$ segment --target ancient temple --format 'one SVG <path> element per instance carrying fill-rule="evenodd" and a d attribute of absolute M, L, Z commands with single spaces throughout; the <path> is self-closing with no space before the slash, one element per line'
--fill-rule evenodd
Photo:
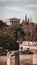
<path fill-rule="evenodd" d="M 20 24 L 20 19 L 16 18 L 11 18 L 10 21 L 11 25 L 14 26 Z"/>

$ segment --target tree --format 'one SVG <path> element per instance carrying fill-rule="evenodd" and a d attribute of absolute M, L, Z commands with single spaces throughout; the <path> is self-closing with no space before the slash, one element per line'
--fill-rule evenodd
<path fill-rule="evenodd" d="M 19 41 L 19 43 L 23 43 L 22 42 L 24 38 L 25 34 L 20 26 L 16 26 L 16 28 L 14 28 L 14 33 L 15 39 Z"/>
<path fill-rule="evenodd" d="M 14 35 L 10 34 L 9 32 L 4 30 L 0 35 L 0 43 L 4 50 L 5 49 L 6 49 L 10 51 L 13 50 L 18 50 L 19 48 L 19 44 L 15 39 Z"/>
<path fill-rule="evenodd" d="M 0 28 L 7 26 L 7 24 L 1 20 L 0 21 Z"/>

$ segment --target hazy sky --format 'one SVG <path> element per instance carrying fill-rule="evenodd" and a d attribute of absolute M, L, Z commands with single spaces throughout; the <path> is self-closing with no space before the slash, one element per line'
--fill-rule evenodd
<path fill-rule="evenodd" d="M 0 0 L 0 19 L 6 19 L 10 18 L 15 17 L 19 18 L 24 19 L 26 14 L 27 14 L 27 15 L 30 19 L 32 16 L 33 21 L 36 22 L 37 22 L 37 0 Z"/>

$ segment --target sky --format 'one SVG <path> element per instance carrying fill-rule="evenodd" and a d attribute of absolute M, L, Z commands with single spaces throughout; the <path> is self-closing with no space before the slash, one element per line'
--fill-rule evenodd
<path fill-rule="evenodd" d="M 21 19 L 25 19 L 25 16 L 26 14 L 29 19 L 30 17 L 30 21 L 31 20 L 36 23 L 37 23 L 37 0 L 0 0 L 0 21 L 2 18 L 2 20 L 11 18 L 16 17 Z"/>

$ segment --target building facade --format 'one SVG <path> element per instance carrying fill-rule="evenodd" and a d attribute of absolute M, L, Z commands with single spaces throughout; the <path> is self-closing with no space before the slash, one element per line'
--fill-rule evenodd
<path fill-rule="evenodd" d="M 20 19 L 16 18 L 11 18 L 10 21 L 11 25 L 14 26 L 15 26 L 20 24 Z"/>

